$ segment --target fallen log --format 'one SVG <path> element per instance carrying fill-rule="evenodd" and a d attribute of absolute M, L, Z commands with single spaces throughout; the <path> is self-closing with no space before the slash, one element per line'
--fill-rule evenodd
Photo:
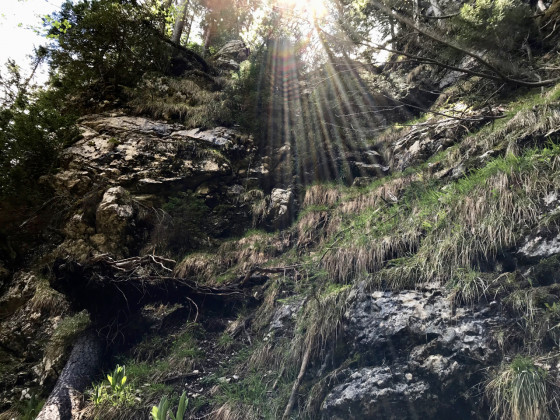
<path fill-rule="evenodd" d="M 96 374 L 101 361 L 102 347 L 100 340 L 94 332 L 90 331 L 80 337 L 76 342 L 72 350 L 69 358 L 57 381 L 56 385 L 36 419 L 37 420 L 68 420 L 77 418 L 77 413 L 81 409 L 82 397 L 82 392 L 91 382 L 92 377 Z"/>

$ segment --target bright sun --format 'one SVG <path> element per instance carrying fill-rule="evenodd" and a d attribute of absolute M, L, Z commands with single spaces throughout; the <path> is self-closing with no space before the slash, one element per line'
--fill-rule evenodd
<path fill-rule="evenodd" d="M 290 11 L 292 13 L 296 16 L 306 19 L 312 19 L 321 18 L 326 16 L 328 12 L 325 2 L 325 0 L 278 0 L 277 4 L 281 9 Z"/>

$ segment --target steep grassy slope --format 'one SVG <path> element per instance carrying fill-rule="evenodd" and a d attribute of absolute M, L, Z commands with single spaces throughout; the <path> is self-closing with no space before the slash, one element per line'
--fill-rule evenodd
<path fill-rule="evenodd" d="M 185 325 L 172 315 L 177 308 L 157 307 L 167 325 L 115 360 L 127 365 L 127 372 L 142 402 L 135 410 L 119 404 L 107 410 L 107 402 L 87 409 L 105 418 L 140 418 L 163 393 L 178 396 L 185 387 L 189 391 L 191 416 L 225 419 L 281 418 L 288 403 L 285 418 L 336 417 L 324 407 L 326 394 L 342 381 L 346 370 L 369 365 L 345 336 L 345 316 L 357 291 L 438 290 L 454 307 L 483 312 L 496 307 L 502 319 L 510 319 L 492 331 L 491 342 L 499 356 L 478 379 L 479 390 L 466 399 L 479 410 L 475 417 L 484 418 L 490 412 L 515 418 L 544 418 L 555 415 L 554 399 L 557 393 L 556 369 L 560 292 L 557 273 L 560 266 L 553 241 L 560 230 L 558 204 L 560 185 L 560 117 L 559 88 L 531 93 L 504 104 L 505 116 L 471 133 L 463 131 L 455 140 L 418 164 L 359 188 L 327 183 L 308 187 L 299 217 L 289 229 L 275 233 L 249 231 L 245 237 L 223 243 L 215 253 L 189 255 L 176 267 L 176 276 L 214 285 L 238 282 L 255 284 L 253 292 L 261 305 L 235 308 L 226 319 L 217 320 L 206 314 L 199 324 L 195 318 Z M 381 139 L 388 148 L 417 130 L 449 123 L 445 118 L 435 117 L 398 129 Z M 542 252 L 528 252 L 530 244 L 540 243 Z"/>

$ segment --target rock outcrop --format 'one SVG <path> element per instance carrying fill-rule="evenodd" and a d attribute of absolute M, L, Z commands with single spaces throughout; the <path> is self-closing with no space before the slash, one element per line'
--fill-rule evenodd
<path fill-rule="evenodd" d="M 326 397 L 321 408 L 324 419 L 430 418 L 472 418 L 482 408 L 470 406 L 468 392 L 477 393 L 476 388 L 483 380 L 483 370 L 499 361 L 499 349 L 493 337 L 498 328 L 503 328 L 511 322 L 498 313 L 496 303 L 484 308 L 454 307 L 452 302 L 438 286 L 423 291 L 377 292 L 352 291 L 349 299 L 351 303 L 344 316 L 345 330 L 345 339 L 349 344 L 352 354 L 359 355 L 359 367 L 342 371 L 337 381 L 342 383 L 334 387 Z"/>

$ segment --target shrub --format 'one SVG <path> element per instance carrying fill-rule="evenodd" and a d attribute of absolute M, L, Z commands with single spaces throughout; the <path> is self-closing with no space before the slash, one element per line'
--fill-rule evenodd
<path fill-rule="evenodd" d="M 460 36 L 468 43 L 484 49 L 492 49 L 494 53 L 498 53 L 513 50 L 520 45 L 531 32 L 533 28 L 529 20 L 532 10 L 520 0 L 477 0 L 473 3 L 468 3 L 463 5 L 460 11 Z"/>
<path fill-rule="evenodd" d="M 0 72 L 0 151 L 0 197 L 8 197 L 12 196 L 27 197 L 34 191 L 38 189 L 37 182 L 39 177 L 57 168 L 59 154 L 63 147 L 73 141 L 79 134 L 74 124 L 75 116 L 61 112 L 64 108 L 50 92 L 40 90 L 31 92 L 25 82 L 15 62 L 11 61 L 7 64 L 5 73 Z"/>
<path fill-rule="evenodd" d="M 56 87 L 62 89 L 78 102 L 91 99 L 102 100 L 114 95 L 118 96 L 122 86 L 134 86 L 144 72 L 150 70 L 165 70 L 168 64 L 170 52 L 158 36 L 157 31 L 154 27 L 162 17 L 139 5 L 135 2 L 107 0 L 81 0 L 73 3 L 69 1 L 63 4 L 61 11 L 45 19 L 48 37 L 57 40 L 50 52 L 52 75 L 51 81 Z M 86 107 L 88 102 L 82 102 Z"/>

